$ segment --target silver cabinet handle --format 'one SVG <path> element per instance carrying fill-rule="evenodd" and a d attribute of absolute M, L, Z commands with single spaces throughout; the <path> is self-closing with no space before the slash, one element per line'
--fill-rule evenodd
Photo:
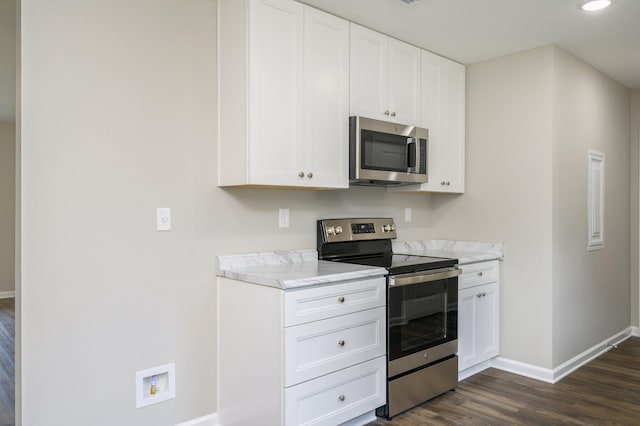
<path fill-rule="evenodd" d="M 395 111 L 394 113 L 393 111 L 390 115 L 393 117 L 397 116 L 396 115 Z"/>
<path fill-rule="evenodd" d="M 387 109 L 384 113 L 384 114 L 388 116 L 390 113 Z"/>
<path fill-rule="evenodd" d="M 312 178 L 313 177 L 313 173 L 311 172 L 310 171 L 307 175 L 308 178 Z"/>
<path fill-rule="evenodd" d="M 338 299 L 338 300 L 340 303 L 344 303 L 345 299 L 344 297 L 340 296 Z"/>
<path fill-rule="evenodd" d="M 340 340 L 338 343 L 339 346 L 343 346 L 345 345 L 345 341 L 344 340 Z"/>
<path fill-rule="evenodd" d="M 442 181 L 441 184 L 443 186 L 447 185 L 446 184 L 446 181 Z"/>
<path fill-rule="evenodd" d="M 476 296 L 479 298 L 483 297 L 482 296 L 482 293 L 478 293 Z"/>
<path fill-rule="evenodd" d="M 345 400 L 345 396 L 343 395 L 339 395 L 338 398 L 339 401 L 343 402 Z"/>
<path fill-rule="evenodd" d="M 447 181 L 446 185 L 449 186 L 450 185 L 450 181 Z"/>
<path fill-rule="evenodd" d="M 304 171 L 303 173 L 302 171 L 298 173 L 298 176 L 302 178 L 304 177 Z"/>
<path fill-rule="evenodd" d="M 478 276 L 483 276 L 483 272 L 481 270 L 479 273 L 478 271 Z"/>

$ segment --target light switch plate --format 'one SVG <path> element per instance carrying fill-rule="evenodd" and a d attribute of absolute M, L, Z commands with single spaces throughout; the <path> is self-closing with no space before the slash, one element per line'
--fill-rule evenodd
<path fill-rule="evenodd" d="M 412 220 L 412 209 L 410 208 L 405 208 L 405 222 L 411 222 Z"/>

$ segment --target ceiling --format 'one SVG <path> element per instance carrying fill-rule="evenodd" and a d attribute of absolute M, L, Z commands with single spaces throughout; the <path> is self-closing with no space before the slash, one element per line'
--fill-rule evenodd
<path fill-rule="evenodd" d="M 392 36 L 467 65 L 476 63 L 513 53 L 549 44 L 554 44 L 580 58 L 630 89 L 640 89 L 640 0 L 618 0 L 609 8 L 603 11 L 587 13 L 578 9 L 578 0 L 424 0 L 408 5 L 399 0 L 300 0 L 305 3 Z"/>

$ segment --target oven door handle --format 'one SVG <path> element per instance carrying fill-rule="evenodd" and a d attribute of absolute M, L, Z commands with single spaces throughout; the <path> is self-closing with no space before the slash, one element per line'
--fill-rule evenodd
<path fill-rule="evenodd" d="M 417 274 L 404 274 L 389 277 L 389 287 L 397 287 L 435 281 L 450 278 L 456 277 L 461 274 L 461 271 L 456 267 L 440 269 L 427 272 L 421 272 Z"/>

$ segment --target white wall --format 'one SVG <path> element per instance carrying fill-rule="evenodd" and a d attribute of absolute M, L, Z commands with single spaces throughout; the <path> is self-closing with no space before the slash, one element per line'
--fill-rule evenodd
<path fill-rule="evenodd" d="M 101 0 L 93 2 L 22 0 L 22 204 L 22 354 L 23 424 L 108 425 L 171 425 L 216 411 L 215 255 L 315 247 L 315 219 L 333 216 L 396 216 L 401 239 L 427 239 L 431 220 L 429 195 L 388 194 L 382 188 L 360 188 L 338 191 L 299 191 L 216 188 L 216 16 L 214 0 Z M 135 409 L 134 371 L 176 362 L 176 399 L 139 410 Z M 172 207 L 173 231 L 160 233 L 155 230 L 155 207 Z M 278 230 L 277 208 L 291 208 L 291 228 Z M 404 224 L 404 207 L 413 207 L 413 223 Z"/>
<path fill-rule="evenodd" d="M 630 147 L 629 142 L 629 90 L 568 53 L 556 48 L 554 52 L 555 80 L 553 166 L 553 364 L 557 366 L 628 327 L 630 323 L 629 302 L 630 293 L 629 262 L 630 239 L 629 224 Z M 590 148 L 605 153 L 605 249 L 587 252 L 587 153 Z"/>
<path fill-rule="evenodd" d="M 14 272 L 15 246 L 15 145 L 15 124 L 11 123 L 4 123 L 0 122 L 0 293 L 7 292 L 13 292 L 15 289 Z"/>
<path fill-rule="evenodd" d="M 432 194 L 432 224 L 434 237 L 488 241 L 504 241 L 505 260 L 502 264 L 501 309 L 501 356 L 544 367 L 551 367 L 551 221 L 552 205 L 551 201 L 552 107 L 552 47 L 547 46 L 467 67 L 467 138 L 466 193 L 461 196 Z"/>
<path fill-rule="evenodd" d="M 629 326 L 630 269 L 630 235 L 630 201 L 629 90 L 552 45 L 467 67 L 467 192 L 462 197 L 432 195 L 433 232 L 438 237 L 459 239 L 502 240 L 505 244 L 505 260 L 502 265 L 501 306 L 501 357 L 552 369 Z M 587 151 L 590 147 L 606 153 L 606 247 L 604 251 L 586 253 L 586 191 Z"/>

